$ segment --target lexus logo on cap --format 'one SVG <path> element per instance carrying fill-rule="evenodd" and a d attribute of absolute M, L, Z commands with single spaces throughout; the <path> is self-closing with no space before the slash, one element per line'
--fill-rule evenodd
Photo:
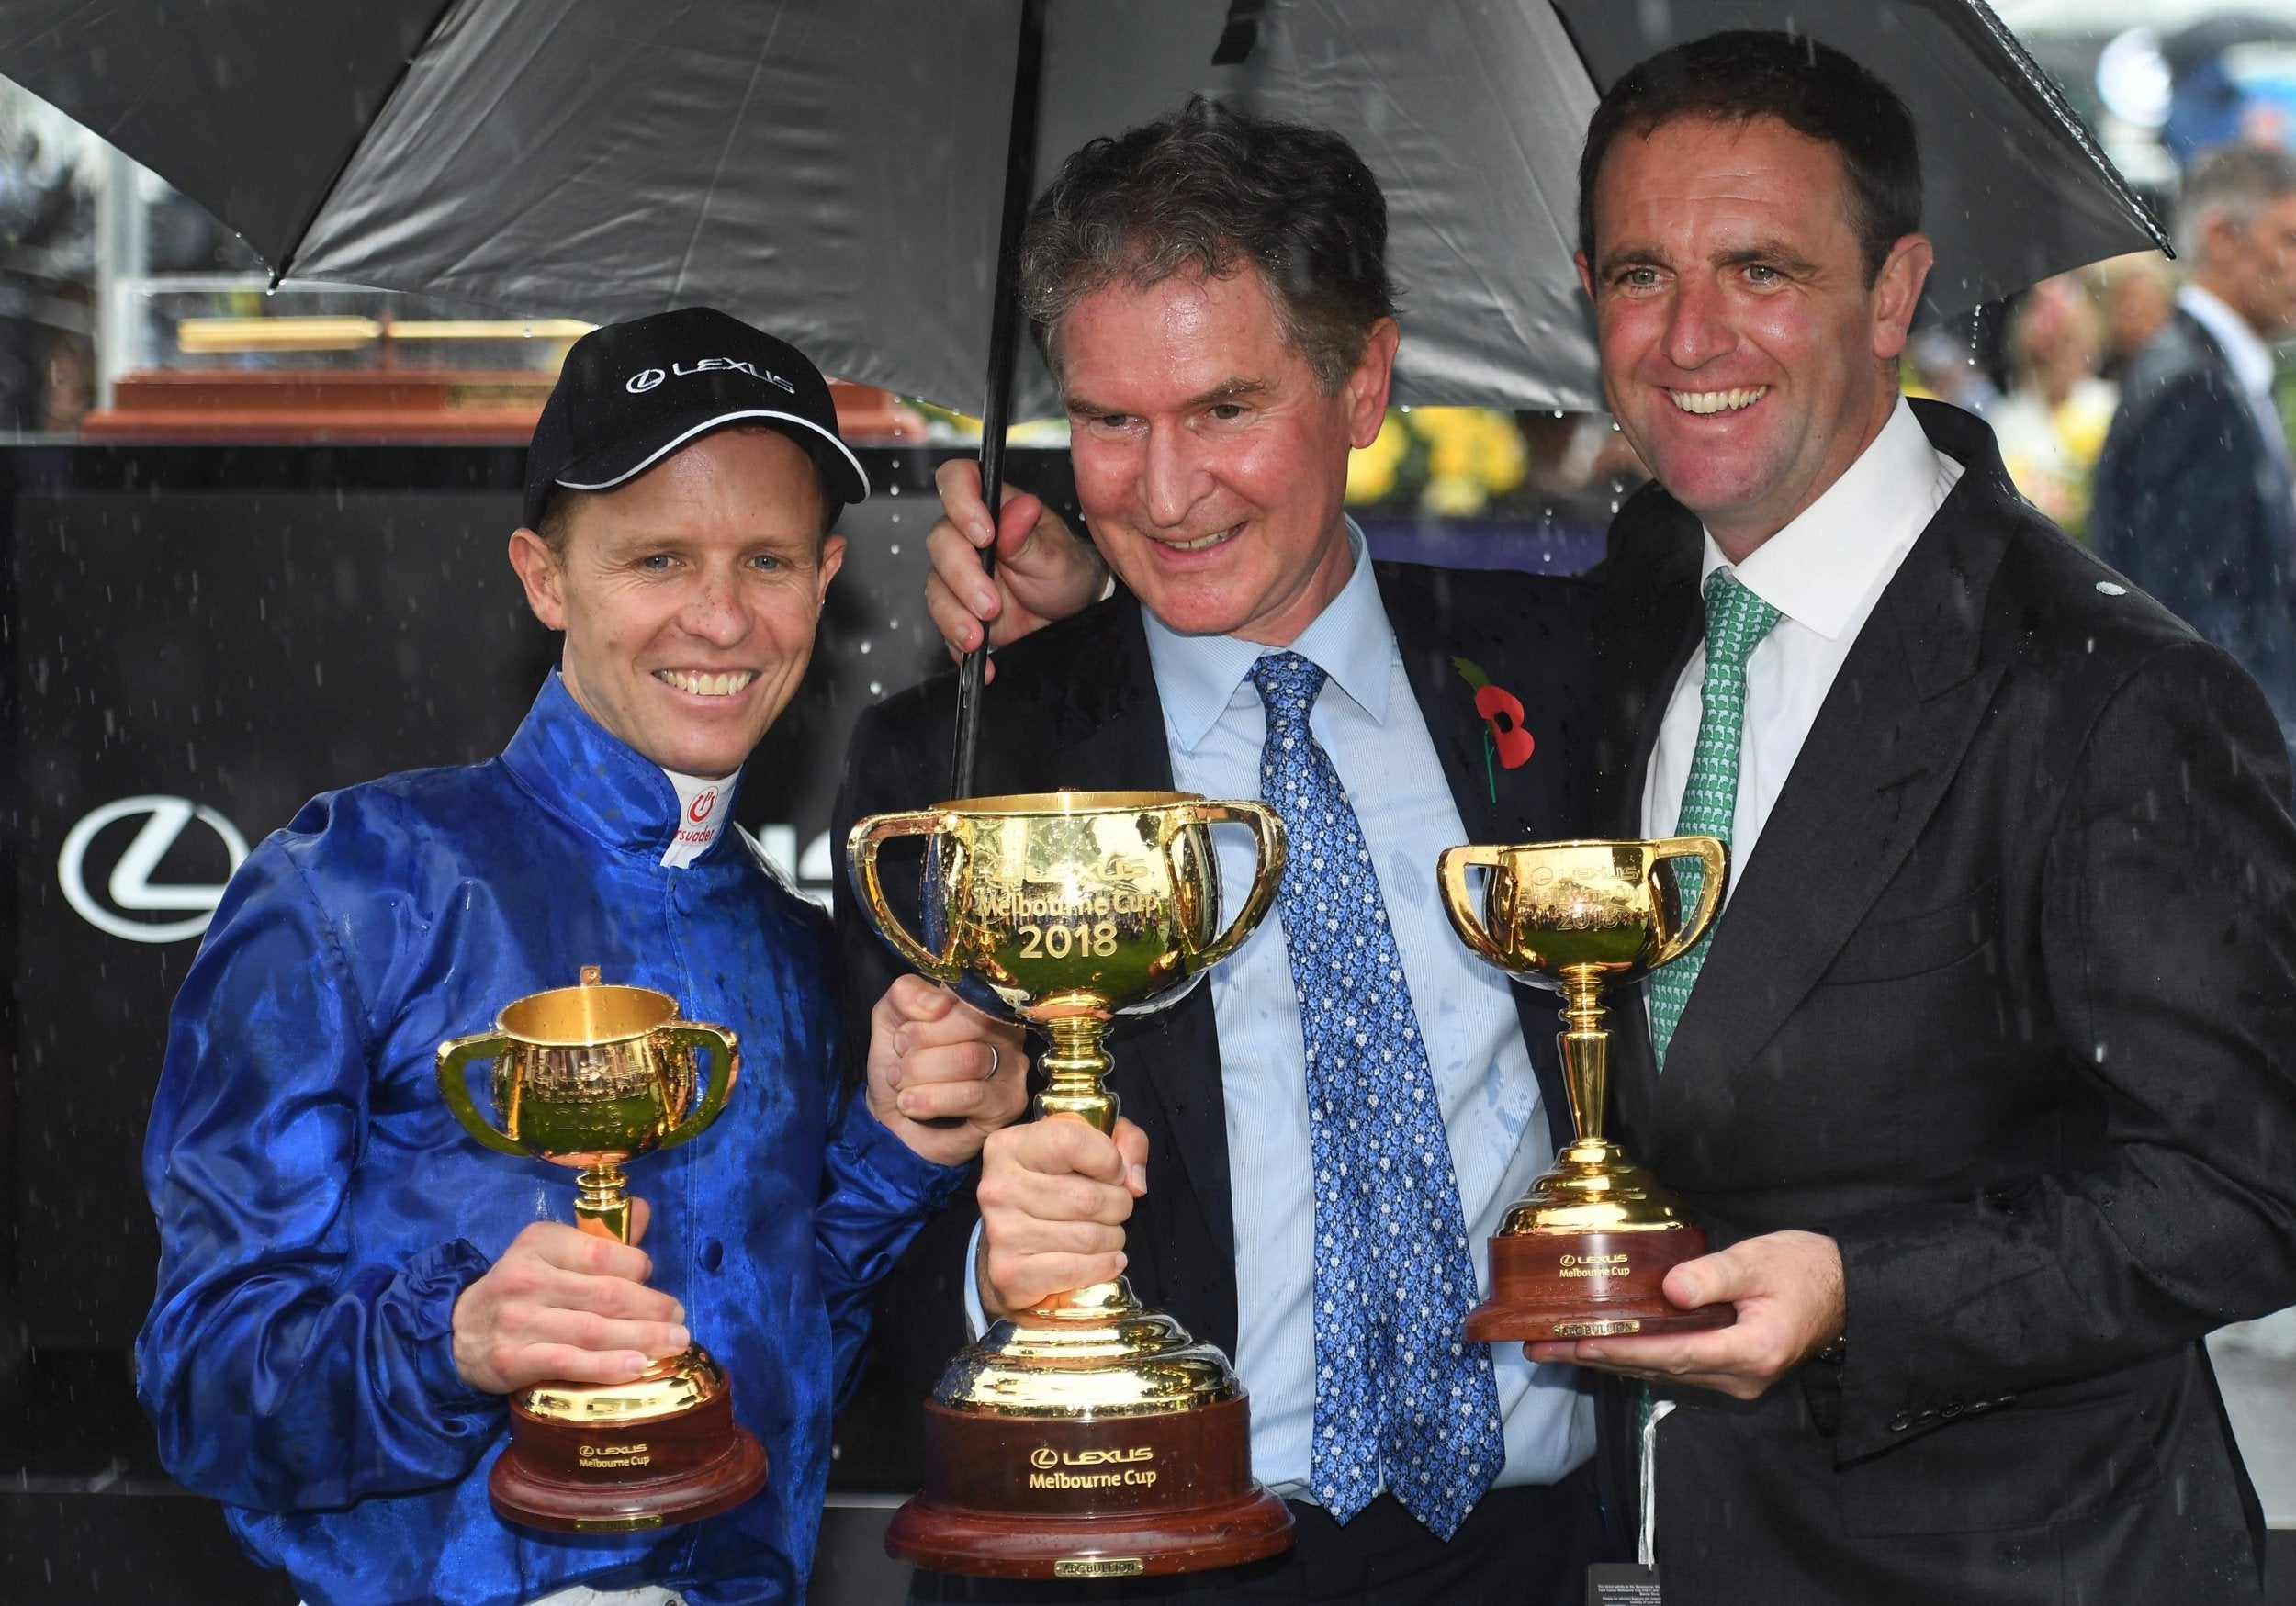
<path fill-rule="evenodd" d="M 121 799 L 96 809 L 74 825 L 65 837 L 58 859 L 58 881 L 69 904 L 91 924 L 108 934 L 130 941 L 157 944 L 193 938 L 204 933 L 226 887 L 221 883 L 153 882 L 153 873 L 187 829 L 196 823 L 221 842 L 228 862 L 227 882 L 249 856 L 245 838 L 228 818 L 213 809 L 175 795 L 148 794 Z M 110 870 L 99 897 L 88 880 L 89 851 L 107 826 L 133 818 L 143 822 Z M 182 918 L 149 920 L 130 916 L 172 914 Z"/>
<path fill-rule="evenodd" d="M 642 394 L 658 387 L 670 376 L 686 377 L 700 374 L 723 371 L 736 371 L 776 387 L 788 394 L 794 395 L 796 387 L 780 375 L 760 368 L 747 361 L 720 357 L 704 357 L 689 365 L 681 362 L 673 363 L 668 371 L 658 367 L 648 367 L 632 376 L 625 383 L 625 389 L 632 394 Z"/>

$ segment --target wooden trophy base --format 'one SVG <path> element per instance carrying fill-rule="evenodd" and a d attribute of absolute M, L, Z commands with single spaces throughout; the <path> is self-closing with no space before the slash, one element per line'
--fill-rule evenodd
<path fill-rule="evenodd" d="M 1535 1342 L 1708 1330 L 1733 1325 L 1736 1311 L 1728 1302 L 1686 1310 L 1667 1301 L 1660 1286 L 1671 1266 L 1707 1252 L 1704 1229 L 1683 1225 L 1629 1231 L 1528 1231 L 1491 1239 L 1492 1295 L 1466 1319 L 1465 1334 L 1471 1342 Z"/>
<path fill-rule="evenodd" d="M 1253 1480 L 1249 1463 L 1248 1401 L 1241 1396 L 1183 1410 L 1071 1419 L 979 1413 L 927 1404 L 926 1489 L 897 1512 L 885 1539 L 891 1555 L 931 1570 L 1007 1578 L 1091 1578 L 1169 1575 L 1238 1565 L 1278 1554 L 1292 1544 L 1293 1519 L 1285 1503 Z"/>
<path fill-rule="evenodd" d="M 536 1415 L 513 1397 L 510 1443 L 497 1460 L 488 1480 L 490 1500 L 497 1514 L 509 1522 L 557 1532 L 592 1533 L 644 1531 L 685 1523 L 722 1512 L 753 1497 L 768 1480 L 767 1454 L 753 1434 L 733 1421 L 730 1388 L 722 1387 L 689 1409 L 647 1420 L 580 1423 Z"/>

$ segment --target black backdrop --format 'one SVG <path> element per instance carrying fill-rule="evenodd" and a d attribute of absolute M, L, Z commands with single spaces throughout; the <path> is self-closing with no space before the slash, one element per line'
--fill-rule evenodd
<path fill-rule="evenodd" d="M 0 538 L 9 557 L 1 601 L 0 761 L 7 779 L 9 874 L 0 884 L 10 984 L 0 1008 L 0 1593 L 45 1575 L 51 1599 L 193 1600 L 188 1555 L 143 1561 L 73 1496 L 167 1492 L 133 1396 L 127 1353 L 151 1298 L 157 1246 L 139 1174 L 141 1137 L 164 1042 L 165 1014 L 238 838 L 252 846 L 316 792 L 400 769 L 474 761 L 501 748 L 555 657 L 554 639 L 529 616 L 502 550 L 517 516 L 523 453 L 485 448 L 68 448 L 0 450 Z M 847 511 L 849 551 L 804 688 L 747 769 L 737 814 L 808 891 L 826 894 L 832 866 L 826 832 L 845 739 L 861 707 L 946 663 L 921 608 L 924 536 L 936 510 L 929 477 L 943 452 L 864 451 L 876 498 Z M 895 1489 L 906 1480 L 906 1457 L 867 1425 L 888 1409 L 864 1393 L 836 1468 L 842 1488 Z M 1014 478 L 1065 500 L 1065 453 L 1021 452 Z M 186 1504 L 134 1500 L 141 1544 Z"/>

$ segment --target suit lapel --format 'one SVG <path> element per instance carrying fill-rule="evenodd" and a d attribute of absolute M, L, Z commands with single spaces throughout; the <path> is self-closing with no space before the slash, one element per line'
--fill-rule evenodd
<path fill-rule="evenodd" d="M 2008 541 L 2010 496 L 1997 456 L 1980 449 L 1958 486 L 1914 546 L 1864 626 L 1821 708 L 1752 854 L 1745 862 L 1671 1046 L 1662 1087 L 1689 1087 L 1700 1077 L 1729 1075 L 1758 1053 L 1817 983 L 1905 859 L 1936 808 L 1986 709 L 2004 666 L 1977 667 L 1983 605 Z"/>

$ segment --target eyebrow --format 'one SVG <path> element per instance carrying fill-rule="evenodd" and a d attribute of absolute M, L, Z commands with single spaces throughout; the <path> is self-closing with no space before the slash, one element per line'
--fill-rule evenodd
<path fill-rule="evenodd" d="M 1818 272 L 1818 265 L 1779 240 L 1759 240 L 1710 259 L 1712 265 L 1728 268 L 1765 263 L 1800 275 Z M 1628 247 L 1607 255 L 1602 260 L 1597 277 L 1606 279 L 1625 268 L 1636 266 L 1671 267 L 1671 260 L 1654 247 Z"/>
<path fill-rule="evenodd" d="M 1256 398 L 1270 393 L 1274 387 L 1268 381 L 1234 376 L 1182 402 L 1183 409 L 1193 409 Z M 1086 417 L 1119 415 L 1127 410 L 1106 407 L 1078 394 L 1072 393 L 1064 398 L 1064 406 L 1068 412 Z"/>

